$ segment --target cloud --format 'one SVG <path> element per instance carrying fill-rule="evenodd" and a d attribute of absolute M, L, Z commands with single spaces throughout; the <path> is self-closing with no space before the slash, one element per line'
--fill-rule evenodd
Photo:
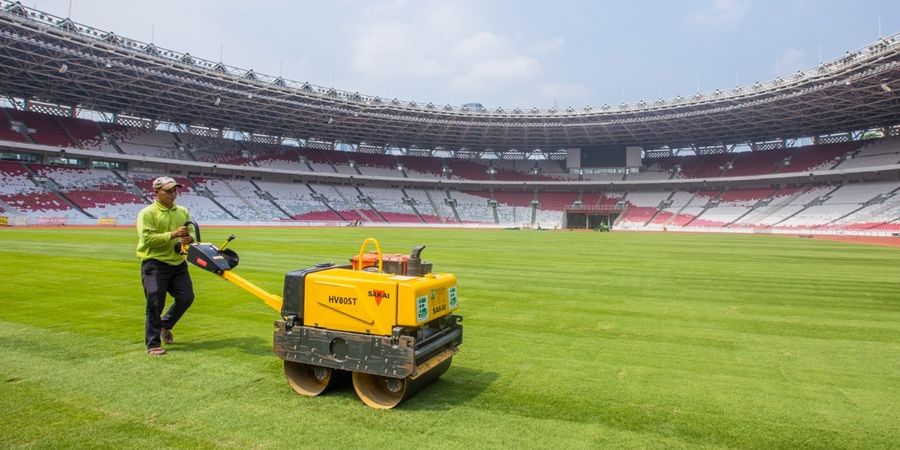
<path fill-rule="evenodd" d="M 395 22 L 379 22 L 359 30 L 358 36 L 351 41 L 353 67 L 359 72 L 375 78 L 387 78 L 398 75 L 410 75 L 418 77 L 435 75 L 441 72 L 441 62 L 435 57 L 430 55 L 427 47 L 407 25 Z"/>
<path fill-rule="evenodd" d="M 784 50 L 776 59 L 776 73 L 783 77 L 794 73 L 801 70 L 809 68 L 810 66 L 806 61 L 806 52 L 792 48 Z"/>
<path fill-rule="evenodd" d="M 560 37 L 553 38 L 537 42 L 532 46 L 532 50 L 537 53 L 545 53 L 559 49 L 565 46 L 565 40 Z"/>
<path fill-rule="evenodd" d="M 502 46 L 502 38 L 488 33 L 482 35 L 474 33 L 482 24 L 474 5 L 464 2 L 410 2 L 406 0 L 384 0 L 368 2 L 359 11 L 348 11 L 347 21 L 341 28 L 346 31 L 344 38 L 351 55 L 350 62 L 351 68 L 358 76 L 379 80 L 403 78 L 408 79 L 433 79 L 450 76 L 455 65 L 457 56 L 452 54 L 453 46 L 467 37 L 474 39 L 465 50 L 474 51 L 479 42 Z"/>
<path fill-rule="evenodd" d="M 543 103 L 561 98 L 575 98 L 588 90 L 581 85 L 550 82 L 545 77 L 541 59 L 545 54 L 561 48 L 565 45 L 565 40 L 557 37 L 532 43 L 523 42 L 487 31 L 481 31 L 463 38 L 454 44 L 452 55 L 456 58 L 452 66 L 456 73 L 450 76 L 448 84 L 454 90 L 467 95 L 493 93 L 500 90 L 516 92 L 519 99 Z"/>
<path fill-rule="evenodd" d="M 454 53 L 462 57 L 484 58 L 506 54 L 511 51 L 511 45 L 507 39 L 490 32 L 482 31 L 458 41 L 453 47 Z"/>
<path fill-rule="evenodd" d="M 524 56 L 515 56 L 510 58 L 482 61 L 472 65 L 468 72 L 454 77 L 450 81 L 450 86 L 458 90 L 469 92 L 483 92 L 509 83 L 520 82 L 541 76 L 542 70 L 540 62 L 532 57 Z"/>
<path fill-rule="evenodd" d="M 751 4 L 749 0 L 713 0 L 712 3 L 703 8 L 703 9 L 688 16 L 688 21 L 698 25 L 719 25 L 736 21 L 746 14 L 750 10 Z"/>
<path fill-rule="evenodd" d="M 496 98 L 505 91 L 522 100 L 550 103 L 555 99 L 563 99 L 574 104 L 581 104 L 587 90 L 583 85 L 550 79 L 545 75 L 542 60 L 566 45 L 562 36 L 536 40 L 526 35 L 500 33 L 484 22 L 473 2 L 426 2 L 427 6 L 404 0 L 383 0 L 369 3 L 344 27 L 346 43 L 351 52 L 350 69 L 358 76 L 364 77 L 375 88 L 372 95 L 399 96 L 418 83 L 443 85 L 461 96 L 483 96 L 489 94 Z M 398 89 L 399 94 L 381 91 L 378 87 L 386 85 Z M 399 86 L 394 80 L 404 80 Z"/>

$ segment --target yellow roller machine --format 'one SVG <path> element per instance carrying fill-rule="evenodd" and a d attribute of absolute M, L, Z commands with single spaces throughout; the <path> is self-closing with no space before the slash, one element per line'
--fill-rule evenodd
<path fill-rule="evenodd" d="M 451 274 L 431 272 L 432 265 L 420 259 L 422 247 L 416 247 L 410 255 L 383 255 L 376 240 L 370 238 L 364 242 L 352 265 L 339 266 L 329 263 L 289 272 L 285 275 L 283 297 L 271 294 L 232 272 L 238 261 L 238 255 L 230 249 L 200 242 L 199 229 L 194 223 L 197 242 L 187 247 L 187 260 L 198 267 L 216 274 L 249 292 L 280 312 L 282 319 L 275 322 L 274 351 L 283 360 L 287 382 L 298 393 L 312 397 L 324 393 L 336 376 L 336 371 L 351 371 L 353 386 L 360 399 L 370 407 L 384 409 L 392 408 L 437 378 L 447 370 L 462 341 L 462 317 L 453 313 L 458 307 L 456 278 Z M 376 252 L 364 253 L 366 245 L 375 245 Z"/>

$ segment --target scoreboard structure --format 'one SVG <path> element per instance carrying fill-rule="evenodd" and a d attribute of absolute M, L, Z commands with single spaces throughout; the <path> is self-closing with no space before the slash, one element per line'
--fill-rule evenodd
<path fill-rule="evenodd" d="M 579 175 L 579 179 L 599 178 L 606 174 L 623 174 L 639 172 L 641 165 L 642 147 L 621 145 L 592 145 L 567 149 L 566 169 L 569 173 Z M 604 206 L 586 205 L 577 203 L 567 207 L 564 222 L 565 228 L 590 229 L 610 229 L 619 215 L 624 212 L 624 205 L 608 205 Z"/>
<path fill-rule="evenodd" d="M 567 149 L 566 168 L 571 173 L 579 174 L 604 173 L 625 173 L 640 170 L 642 148 L 638 146 L 612 145 L 592 145 Z"/>

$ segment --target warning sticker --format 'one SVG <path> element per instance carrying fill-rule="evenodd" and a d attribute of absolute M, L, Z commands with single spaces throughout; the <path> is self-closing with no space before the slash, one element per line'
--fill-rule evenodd
<path fill-rule="evenodd" d="M 428 301 L 427 296 L 422 296 L 417 298 L 416 302 L 417 310 L 417 321 L 420 322 L 426 320 L 428 315 L 428 307 L 427 309 Z"/>
<path fill-rule="evenodd" d="M 449 301 L 449 305 L 451 309 L 457 307 L 457 286 L 453 286 L 448 289 Z"/>

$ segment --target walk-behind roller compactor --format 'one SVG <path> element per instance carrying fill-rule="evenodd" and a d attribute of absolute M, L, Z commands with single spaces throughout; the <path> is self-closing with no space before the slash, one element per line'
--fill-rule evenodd
<path fill-rule="evenodd" d="M 249 292 L 280 313 L 282 319 L 275 322 L 274 351 L 284 362 L 284 370 L 288 383 L 298 394 L 316 396 L 326 391 L 341 371 L 351 372 L 354 389 L 361 400 L 371 408 L 390 409 L 435 380 L 448 369 L 462 339 L 462 317 L 453 313 L 458 307 L 456 277 L 451 274 L 431 272 L 432 265 L 421 260 L 422 247 L 416 247 L 410 255 L 383 255 L 376 240 L 367 239 L 349 265 L 322 264 L 286 273 L 284 280 L 283 297 L 271 294 L 232 272 L 239 262 L 238 254 L 226 247 L 233 236 L 220 248 L 200 240 L 199 226 L 191 222 L 195 230 L 195 243 L 182 247 L 190 263 L 215 274 Z M 374 245 L 375 252 L 365 252 L 368 245 Z"/>

